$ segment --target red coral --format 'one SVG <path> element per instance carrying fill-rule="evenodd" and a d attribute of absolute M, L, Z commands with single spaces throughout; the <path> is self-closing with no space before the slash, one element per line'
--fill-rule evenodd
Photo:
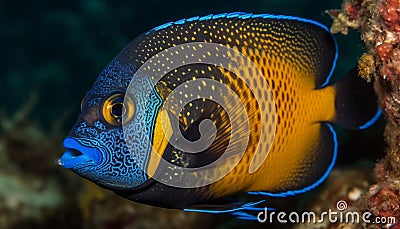
<path fill-rule="evenodd" d="M 399 194 L 400 196 L 399 190 L 396 189 L 392 187 L 387 186 L 379 190 L 373 195 L 369 198 L 369 206 L 375 216 L 384 217 L 396 217 L 396 218 L 400 217 L 400 199 Z"/>
<path fill-rule="evenodd" d="M 345 13 L 348 18 L 349 21 L 353 21 L 357 19 L 359 17 L 358 13 L 359 11 L 359 7 L 356 6 L 349 3 L 346 3 L 343 8 L 344 8 Z"/>
<path fill-rule="evenodd" d="M 393 50 L 393 45 L 388 43 L 382 43 L 384 44 L 380 44 L 376 49 L 376 51 L 379 56 L 383 62 L 387 62 L 390 58 Z"/>
<path fill-rule="evenodd" d="M 399 1 L 397 0 L 385 0 L 383 4 L 380 9 L 380 14 L 385 23 L 389 30 L 393 31 L 400 32 L 400 18 L 399 5 Z"/>

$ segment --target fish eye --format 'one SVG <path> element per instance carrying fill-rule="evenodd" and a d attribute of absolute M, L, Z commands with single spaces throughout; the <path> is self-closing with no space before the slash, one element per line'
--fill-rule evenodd
<path fill-rule="evenodd" d="M 103 104 L 102 113 L 103 117 L 107 123 L 112 124 L 110 125 L 118 126 L 122 125 L 122 118 L 125 118 L 126 121 L 128 121 L 133 117 L 134 113 L 134 105 L 131 99 L 127 98 L 126 100 L 126 104 L 124 104 L 124 95 L 122 94 L 114 94 L 107 98 Z"/>
<path fill-rule="evenodd" d="M 111 110 L 111 114 L 116 118 L 122 117 L 125 112 L 125 108 L 123 104 L 124 103 L 116 103 L 112 105 Z"/>

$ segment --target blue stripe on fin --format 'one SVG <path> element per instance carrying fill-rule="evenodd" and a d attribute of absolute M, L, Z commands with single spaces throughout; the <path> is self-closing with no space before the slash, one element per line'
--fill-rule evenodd
<path fill-rule="evenodd" d="M 153 31 L 157 31 L 166 28 L 175 24 L 185 24 L 183 23 L 197 20 L 204 21 L 213 19 L 226 18 L 238 18 L 242 19 L 257 18 L 271 19 L 290 20 L 298 21 L 307 23 L 315 25 L 321 28 L 329 33 L 332 37 L 334 42 L 335 50 L 335 54 L 333 62 L 330 70 L 328 75 L 325 80 L 321 85 L 317 85 L 319 89 L 327 86 L 331 79 L 335 68 L 337 63 L 338 55 L 338 45 L 332 34 L 330 33 L 330 29 L 324 25 L 316 21 L 299 17 L 293 16 L 280 15 L 264 14 L 256 14 L 241 12 L 235 12 L 231 13 L 212 14 L 201 17 L 194 17 L 187 19 L 183 19 L 176 22 L 172 22 L 164 24 L 153 29 L 147 32 L 146 35 Z"/>
<path fill-rule="evenodd" d="M 248 14 L 239 16 L 239 18 L 243 19 L 247 19 L 252 17 L 254 15 L 250 13 Z"/>
<path fill-rule="evenodd" d="M 184 211 L 189 212 L 210 213 L 213 214 L 219 214 L 236 212 L 246 210 L 253 210 L 257 209 L 258 210 L 260 208 L 255 208 L 253 207 L 261 203 L 265 202 L 265 200 L 261 200 L 257 202 L 252 202 L 241 205 L 242 206 L 235 207 L 231 209 L 216 210 L 202 209 L 190 209 L 192 208 L 183 209 Z"/>
<path fill-rule="evenodd" d="M 273 197 L 286 197 L 304 193 L 309 191 L 320 185 L 320 184 L 326 180 L 334 166 L 337 158 L 338 144 L 337 135 L 331 124 L 327 123 L 321 124 L 322 125 L 326 125 L 331 133 L 332 135 L 334 146 L 332 160 L 328 167 L 328 168 L 321 178 L 320 178 L 315 182 L 309 186 L 306 187 L 301 189 L 295 190 L 291 190 L 279 193 L 263 192 L 248 192 L 248 194 L 255 195 L 261 195 Z"/>
<path fill-rule="evenodd" d="M 221 14 L 213 15 L 213 19 L 224 18 L 226 17 L 227 13 L 223 13 Z"/>
<path fill-rule="evenodd" d="M 275 208 L 259 207 L 255 207 L 255 206 L 264 202 L 266 201 L 264 200 L 260 200 L 262 201 L 246 203 L 240 206 L 232 209 L 222 210 L 218 210 L 196 209 L 184 209 L 184 211 L 189 212 L 211 213 L 212 214 L 226 214 L 228 213 L 237 218 L 242 220 L 257 221 L 258 221 L 258 216 L 261 212 L 272 211 L 276 210 Z M 251 213 L 254 213 L 258 215 L 254 215 Z"/>
<path fill-rule="evenodd" d="M 241 12 L 233 12 L 228 14 L 227 14 L 226 18 L 233 18 L 238 17 L 244 15 L 248 14 L 247 13 Z"/>
<path fill-rule="evenodd" d="M 181 19 L 181 20 L 174 22 L 174 24 L 183 24 L 188 20 L 185 19 Z"/>
<path fill-rule="evenodd" d="M 321 28 L 330 33 L 330 30 L 324 25 L 316 21 L 309 19 L 293 16 L 280 15 L 266 14 L 256 14 L 241 12 L 235 12 L 231 13 L 212 14 L 201 17 L 194 17 L 187 19 L 183 19 L 181 20 L 192 21 L 196 20 L 193 18 L 196 18 L 200 21 L 213 19 L 224 18 L 231 18 L 238 17 L 243 19 L 252 18 L 276 19 L 290 20 L 294 20 L 303 22 L 313 24 Z M 173 22 L 170 22 L 152 29 L 152 30 L 149 31 L 156 31 L 170 26 L 174 24 Z"/>
<path fill-rule="evenodd" d="M 199 16 L 195 16 L 195 17 L 190 18 L 186 20 L 188 22 L 195 21 L 199 19 Z"/>
<path fill-rule="evenodd" d="M 193 17 L 188 19 L 184 19 L 177 21 L 179 22 L 183 20 L 187 21 L 191 21 L 195 20 L 195 18 L 199 20 L 200 21 L 213 19 L 222 18 L 230 18 L 239 17 L 243 19 L 252 18 L 276 19 L 290 20 L 294 20 L 303 22 L 313 24 L 320 27 L 326 31 L 330 33 L 330 30 L 324 25 L 316 21 L 309 19 L 293 16 L 282 15 L 264 14 L 256 14 L 241 12 L 234 12 L 232 13 L 226 13 L 216 14 L 214 15 L 212 14 L 201 17 Z M 151 30 L 152 31 L 159 30 L 165 28 L 174 24 L 173 22 L 170 22 L 157 27 Z"/>
<path fill-rule="evenodd" d="M 377 110 L 377 111 L 373 117 L 374 118 L 372 118 L 364 124 L 358 127 L 359 130 L 362 130 L 368 128 L 377 122 L 377 120 L 381 117 L 382 113 L 382 111 L 379 107 Z"/>
<path fill-rule="evenodd" d="M 146 33 L 147 34 L 151 32 L 152 31 L 157 31 L 171 26 L 172 25 L 174 24 L 171 22 L 167 22 L 169 23 L 166 23 L 157 27 Z"/>
<path fill-rule="evenodd" d="M 213 15 L 214 14 L 209 14 L 211 15 L 207 15 L 199 18 L 199 21 L 207 20 L 212 19 Z"/>

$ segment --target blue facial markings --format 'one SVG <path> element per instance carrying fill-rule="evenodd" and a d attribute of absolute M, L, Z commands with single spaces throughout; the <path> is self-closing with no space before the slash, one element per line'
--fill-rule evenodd
<path fill-rule="evenodd" d="M 123 136 L 122 128 L 117 128 L 110 130 L 104 130 L 102 124 L 97 121 L 94 125 L 101 128 L 87 126 L 86 122 L 82 122 L 75 132 L 76 139 L 81 145 L 98 149 L 102 155 L 102 162 L 96 166 L 73 168 L 77 173 L 81 174 L 90 179 L 96 181 L 100 184 L 122 188 L 130 188 L 141 184 L 146 181 L 145 174 L 141 169 L 138 164 L 136 164 L 127 148 Z"/>
<path fill-rule="evenodd" d="M 97 129 L 102 131 L 106 131 L 106 126 L 100 121 L 98 120 L 94 122 L 94 125 Z"/>
<path fill-rule="evenodd" d="M 127 89 L 126 96 L 132 97 L 135 101 L 136 106 L 135 117 L 133 121 L 123 125 L 126 142 L 127 146 L 136 162 L 145 172 L 147 168 L 153 141 L 154 129 L 156 119 L 159 109 L 162 104 L 162 99 L 155 90 L 152 81 L 147 77 L 139 77 L 134 78 Z"/>
<path fill-rule="evenodd" d="M 146 77 L 137 77 L 134 89 L 135 93 L 132 98 L 135 108 L 135 114 L 126 126 L 107 126 L 103 119 L 94 120 L 92 124 L 89 124 L 80 118 L 71 133 L 71 138 L 79 144 L 82 145 L 81 149 L 97 149 L 101 154 L 101 159 L 97 164 L 88 166 L 82 165 L 77 165 L 71 169 L 83 176 L 99 184 L 117 189 L 123 189 L 132 188 L 142 184 L 149 179 L 145 173 L 150 155 L 154 131 L 154 127 L 157 114 L 162 102 L 162 100 L 153 87 L 151 80 Z M 118 91 L 122 93 L 126 91 L 130 82 L 135 75 L 135 69 L 129 64 L 123 64 L 114 59 L 102 72 L 91 90 L 87 93 L 82 115 L 85 116 L 85 109 L 92 108 L 98 106 L 100 117 L 101 115 L 102 103 L 114 92 Z M 128 134 L 124 135 L 123 127 Z"/>
<path fill-rule="evenodd" d="M 136 71 L 132 65 L 128 64 L 123 64 L 119 61 L 113 60 L 101 73 L 98 78 L 95 82 L 92 88 L 85 96 L 90 97 L 90 95 L 94 95 L 98 98 L 88 102 L 89 104 L 93 103 L 95 105 L 99 105 L 102 98 L 98 99 L 99 97 L 103 97 L 108 96 L 111 92 L 119 90 L 124 92 L 128 86 L 130 81 L 134 75 L 135 71 Z"/>

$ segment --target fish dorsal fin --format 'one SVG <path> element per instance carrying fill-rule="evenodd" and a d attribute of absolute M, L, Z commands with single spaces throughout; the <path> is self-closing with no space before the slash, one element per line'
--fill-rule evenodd
<path fill-rule="evenodd" d="M 306 77 L 310 77 L 314 83 L 314 88 L 321 88 L 328 85 L 338 56 L 337 47 L 337 43 L 327 27 L 318 22 L 298 17 L 280 15 L 241 13 L 237 13 L 228 13 L 203 16 L 204 17 L 194 17 L 164 24 L 155 28 L 140 36 L 129 44 L 120 54 L 117 58 L 123 61 L 127 61 L 137 68 L 150 58 L 161 51 L 177 45 L 194 42 L 209 42 L 216 43 L 233 47 L 254 49 L 265 52 L 267 56 L 255 56 L 254 58 L 263 64 L 268 66 L 268 58 L 283 58 L 284 61 L 296 67 L 303 74 L 298 74 Z"/>

